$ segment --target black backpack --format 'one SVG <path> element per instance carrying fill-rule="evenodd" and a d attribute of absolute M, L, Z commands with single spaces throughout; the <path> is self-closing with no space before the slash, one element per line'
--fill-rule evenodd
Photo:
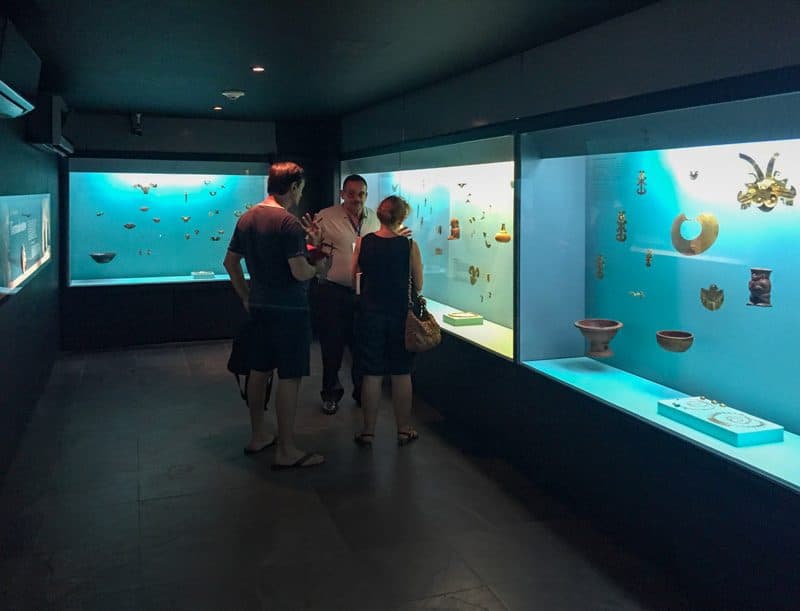
<path fill-rule="evenodd" d="M 236 335 L 233 339 L 231 353 L 227 363 L 227 369 L 235 376 L 241 397 L 246 403 L 247 399 L 247 386 L 250 374 L 250 368 L 248 362 L 248 342 L 250 337 L 252 337 L 252 321 L 248 321 L 242 325 Z M 265 396 L 264 409 L 266 412 L 271 394 L 273 379 L 273 372 L 268 378 Z"/>

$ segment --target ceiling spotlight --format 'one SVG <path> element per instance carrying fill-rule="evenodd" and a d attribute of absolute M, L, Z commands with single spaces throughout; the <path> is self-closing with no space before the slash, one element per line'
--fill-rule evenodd
<path fill-rule="evenodd" d="M 216 111 L 220 111 L 224 108 L 223 107 L 219 105 L 216 105 L 212 107 L 212 110 Z"/>
<path fill-rule="evenodd" d="M 265 67 L 260 65 L 252 65 L 251 68 L 252 72 L 257 73 L 262 73 L 265 71 Z"/>
<path fill-rule="evenodd" d="M 240 90 L 227 90 L 222 92 L 222 95 L 228 99 L 228 100 L 235 101 L 245 95 L 245 92 Z"/>

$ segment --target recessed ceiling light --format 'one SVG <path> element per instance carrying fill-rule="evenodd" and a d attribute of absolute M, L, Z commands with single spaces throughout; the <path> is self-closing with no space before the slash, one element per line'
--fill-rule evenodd
<path fill-rule="evenodd" d="M 251 68 L 252 72 L 257 73 L 261 73 L 265 71 L 265 70 L 264 66 L 258 65 L 252 65 Z"/>
<path fill-rule="evenodd" d="M 218 105 L 216 105 L 212 107 L 212 110 L 216 111 L 220 111 L 223 109 L 222 106 Z"/>
<path fill-rule="evenodd" d="M 232 101 L 238 100 L 240 98 L 245 95 L 245 92 L 241 90 L 228 90 L 220 92 L 223 96 Z"/>

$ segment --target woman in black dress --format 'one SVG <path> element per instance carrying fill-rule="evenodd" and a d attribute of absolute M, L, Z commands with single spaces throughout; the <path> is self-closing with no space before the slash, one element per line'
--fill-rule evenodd
<path fill-rule="evenodd" d="M 371 446 L 374 436 L 383 375 L 391 375 L 392 399 L 396 423 L 398 444 L 405 445 L 417 439 L 419 435 L 410 424 L 412 393 L 411 369 L 413 354 L 407 351 L 404 344 L 405 324 L 408 307 L 409 272 L 414 288 L 419 292 L 422 287 L 422 264 L 420 252 L 416 243 L 400 234 L 402 223 L 410 212 L 410 205 L 402 197 L 390 196 L 383 200 L 376 211 L 381 224 L 381 229 L 358 239 L 353 256 L 354 286 L 360 286 L 360 311 L 356 335 L 356 341 L 364 376 L 361 395 L 364 421 L 362 431 L 355 435 L 355 442 L 362 446 Z"/>

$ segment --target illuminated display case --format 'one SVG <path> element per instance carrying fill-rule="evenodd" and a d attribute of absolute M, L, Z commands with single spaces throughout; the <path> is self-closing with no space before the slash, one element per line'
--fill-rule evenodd
<path fill-rule="evenodd" d="M 49 193 L 28 195 L 0 196 L 0 299 L 15 293 L 51 259 L 51 206 Z"/>
<path fill-rule="evenodd" d="M 795 201 L 800 180 L 800 129 L 791 120 L 800 108 L 797 94 L 790 94 L 529 133 L 520 136 L 520 184 L 519 337 L 520 362 L 539 372 L 800 489 L 800 476 L 790 468 L 800 454 L 800 422 L 794 378 L 794 352 L 799 340 L 795 306 L 800 302 L 800 202 Z M 747 454 L 736 446 L 760 445 Z"/>
<path fill-rule="evenodd" d="M 502 137 L 367 158 L 343 161 L 341 167 L 342 177 L 355 173 L 363 176 L 368 182 L 368 207 L 376 209 L 381 200 L 390 195 L 397 194 L 407 199 L 413 212 L 404 222 L 412 231 L 421 251 L 424 267 L 424 292 L 430 309 L 445 330 L 509 359 L 513 358 L 514 284 L 514 180 L 513 137 Z"/>
<path fill-rule="evenodd" d="M 250 206 L 265 198 L 267 164 L 249 163 L 104 159 L 75 158 L 69 161 L 69 286 L 125 285 L 223 280 L 229 279 L 222 263 L 237 218 Z"/>

